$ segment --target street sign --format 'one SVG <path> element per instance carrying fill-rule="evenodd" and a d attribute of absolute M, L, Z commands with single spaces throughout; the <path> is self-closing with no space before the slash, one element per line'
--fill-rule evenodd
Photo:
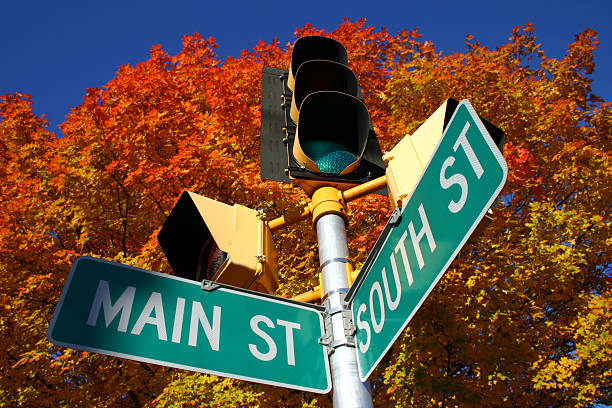
<path fill-rule="evenodd" d="M 411 319 L 448 267 L 499 194 L 507 178 L 507 166 L 501 154 L 469 102 L 465 100 L 458 105 L 441 139 L 411 196 L 401 211 L 401 217 L 396 223 L 392 219 L 375 247 L 378 251 L 371 254 L 348 298 L 357 330 L 355 338 L 360 378 L 365 381 Z"/>
<path fill-rule="evenodd" d="M 207 288 L 198 282 L 89 257 L 80 257 L 73 265 L 55 311 L 47 333 L 49 340 L 57 345 L 188 370 L 313 392 L 326 393 L 331 389 L 330 373 L 326 349 L 318 342 L 324 331 L 322 312 L 323 308 L 226 286 L 213 282 Z"/>

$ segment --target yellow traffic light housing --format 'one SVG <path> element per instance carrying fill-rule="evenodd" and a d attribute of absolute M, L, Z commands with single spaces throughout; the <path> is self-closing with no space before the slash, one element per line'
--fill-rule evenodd
<path fill-rule="evenodd" d="M 262 121 L 261 158 L 262 178 L 280 181 L 290 181 L 301 186 L 309 196 L 319 187 L 329 186 L 344 190 L 384 175 L 385 169 L 379 144 L 375 134 L 354 73 L 348 67 L 348 54 L 343 45 L 337 41 L 327 37 L 315 36 L 304 36 L 295 41 L 289 71 L 265 69 L 262 81 Z M 281 140 L 287 153 L 285 163 L 280 158 Z"/>
<path fill-rule="evenodd" d="M 401 209 L 410 196 L 420 180 L 421 175 L 435 151 L 454 112 L 460 102 L 450 97 L 411 135 L 407 135 L 387 153 L 382 158 L 387 163 L 386 175 L 389 198 L 393 207 Z M 505 141 L 505 133 L 485 119 L 480 117 L 488 132 L 502 153 Z"/>
<path fill-rule="evenodd" d="M 382 158 L 387 164 L 386 174 L 387 180 L 387 186 L 391 203 L 394 208 L 402 208 L 406 201 L 410 196 L 417 185 L 421 175 L 430 158 L 435 151 L 443 134 L 445 114 L 448 102 L 444 102 L 412 135 L 407 135 L 388 152 Z"/>
<path fill-rule="evenodd" d="M 342 44 L 335 40 L 326 37 L 306 36 L 297 40 L 293 51 L 288 82 L 288 87 L 293 91 L 290 116 L 297 126 L 292 152 L 295 161 L 304 168 L 316 174 L 330 177 L 341 176 L 354 172 L 358 167 L 366 147 L 370 129 L 370 118 L 365 104 L 358 98 L 359 88 L 355 74 L 347 67 L 348 59 L 346 50 Z M 329 182 L 314 183 L 310 180 L 304 182 L 298 179 L 298 183 L 310 194 L 317 188 L 323 185 L 330 185 Z M 334 187 L 345 189 L 353 185 L 347 183 L 335 184 Z"/>
<path fill-rule="evenodd" d="M 390 151 L 383 156 L 383 160 L 387 163 L 386 176 L 388 192 L 391 205 L 395 208 L 402 208 L 409 199 L 420 180 L 421 175 L 435 152 L 447 126 L 458 104 L 457 100 L 449 98 L 411 135 L 407 135 Z M 505 133 L 485 119 L 480 117 L 492 139 L 502 153 L 505 141 Z M 493 205 L 488 211 L 472 234 L 470 239 L 478 236 L 494 218 Z"/>
<path fill-rule="evenodd" d="M 158 241 L 176 276 L 199 281 L 205 279 L 267 293 L 274 293 L 278 287 L 277 253 L 269 226 L 258 216 L 256 211 L 237 204 L 232 206 L 189 192 L 185 191 L 175 205 L 158 235 Z"/>

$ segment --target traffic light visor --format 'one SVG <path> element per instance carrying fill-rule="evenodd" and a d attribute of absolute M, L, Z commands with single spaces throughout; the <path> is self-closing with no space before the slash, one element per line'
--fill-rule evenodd
<path fill-rule="evenodd" d="M 184 192 L 176 203 L 161 229 L 158 235 L 158 241 L 170 265 L 177 276 L 194 280 L 209 279 L 213 277 L 207 277 L 207 271 L 202 271 L 202 267 L 206 267 L 206 263 L 212 253 L 217 251 L 212 247 L 219 248 L 219 243 L 215 241 L 208 226 L 188 192 Z M 220 245 L 225 248 L 224 243 Z M 219 236 L 217 240 L 221 241 Z"/>
<path fill-rule="evenodd" d="M 278 286 L 277 255 L 270 229 L 257 215 L 256 211 L 237 204 L 232 206 L 186 191 L 180 197 L 158 234 L 158 241 L 175 275 L 188 279 L 200 281 L 205 279 L 269 293 L 273 293 Z"/>
<path fill-rule="evenodd" d="M 301 119 L 298 124 L 293 149 L 293 155 L 300 165 L 316 173 L 323 173 L 333 175 L 342 175 L 354 171 L 358 166 L 366 146 L 370 125 L 369 116 L 366 106 L 360 99 L 342 92 L 330 91 L 322 91 L 309 94 L 302 103 L 300 110 Z"/>
<path fill-rule="evenodd" d="M 290 113 L 290 117 L 294 122 L 298 123 L 299 119 L 299 109 L 304 99 L 311 93 L 321 91 L 335 91 L 345 93 L 356 97 L 358 94 L 358 82 L 353 72 L 345 65 L 336 62 L 325 60 L 311 60 L 301 64 L 296 74 L 295 87 L 293 94 Z"/>
<path fill-rule="evenodd" d="M 326 60 L 336 62 L 344 65 L 348 65 L 348 55 L 344 46 L 339 42 L 328 37 L 316 36 L 306 36 L 298 38 L 294 44 L 290 66 L 289 75 L 287 86 L 292 91 L 294 91 L 295 77 L 300 66 L 305 62 L 311 60 Z"/>

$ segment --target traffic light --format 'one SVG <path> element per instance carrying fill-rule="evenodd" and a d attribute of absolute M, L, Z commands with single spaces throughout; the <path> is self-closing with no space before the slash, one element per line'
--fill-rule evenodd
<path fill-rule="evenodd" d="M 387 164 L 386 175 L 389 198 L 393 207 L 401 209 L 416 186 L 426 165 L 435 151 L 443 134 L 459 103 L 456 99 L 449 98 L 411 135 L 406 135 L 392 150 L 385 154 L 383 158 Z M 505 135 L 503 131 L 485 119 L 479 116 L 491 138 L 502 153 L 505 141 Z"/>
<path fill-rule="evenodd" d="M 424 168 L 434 154 L 448 124 L 459 103 L 456 99 L 449 98 L 411 135 L 407 135 L 390 151 L 382 158 L 387 162 L 386 178 L 390 201 L 394 208 L 403 208 L 419 181 Z M 502 154 L 505 142 L 505 135 L 503 131 L 485 119 L 479 116 L 487 131 Z M 471 235 L 471 239 L 478 237 L 481 233 L 494 218 L 494 204 L 487 212 Z"/>
<path fill-rule="evenodd" d="M 384 175 L 385 167 L 377 138 L 372 128 L 370 118 L 354 73 L 348 67 L 347 51 L 341 43 L 330 38 L 318 36 L 304 36 L 295 41 L 288 73 L 282 71 L 265 68 L 262 86 L 262 125 L 261 156 L 262 178 L 280 181 L 291 181 L 299 185 L 310 195 L 319 187 L 330 186 L 343 190 Z M 282 164 L 278 158 L 281 149 L 275 144 L 281 140 L 285 143 L 286 161 Z M 283 100 L 281 115 L 276 107 L 279 103 L 278 96 Z M 282 79 L 281 93 L 274 77 Z M 279 173 L 280 169 L 285 172 L 284 177 Z M 281 126 L 284 135 L 279 132 Z"/>
<path fill-rule="evenodd" d="M 232 206 L 189 192 L 185 191 L 178 200 L 158 234 L 158 241 L 176 276 L 199 281 L 205 279 L 267 293 L 274 293 L 278 286 L 277 254 L 269 227 L 258 215 L 256 211 L 237 204 Z"/>

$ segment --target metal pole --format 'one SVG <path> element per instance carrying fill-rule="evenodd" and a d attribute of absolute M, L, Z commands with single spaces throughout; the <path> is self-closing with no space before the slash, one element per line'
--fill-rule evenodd
<path fill-rule="evenodd" d="M 349 315 L 346 311 L 349 307 L 343 302 L 348 288 L 347 270 L 346 263 L 349 258 L 344 219 L 340 215 L 330 213 L 320 217 L 316 224 L 316 228 L 318 240 L 320 264 L 322 265 L 321 278 L 323 290 L 323 298 L 328 308 L 328 313 L 331 317 L 332 335 L 330 341 L 330 363 L 332 378 L 333 402 L 334 408 L 372 408 L 372 403 L 369 382 L 362 383 L 359 378 L 356 355 L 353 336 L 345 331 L 345 316 Z"/>

